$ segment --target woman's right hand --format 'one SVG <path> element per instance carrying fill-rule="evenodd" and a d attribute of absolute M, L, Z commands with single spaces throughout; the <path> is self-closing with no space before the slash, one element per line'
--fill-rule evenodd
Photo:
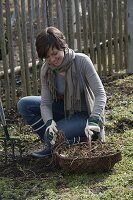
<path fill-rule="evenodd" d="M 47 127 L 45 131 L 46 136 L 49 141 L 51 144 L 52 145 L 54 145 L 56 141 L 56 134 L 58 131 L 57 127 L 55 126 L 57 126 L 55 121 L 51 119 L 52 120 L 48 120 L 46 124 L 46 128 Z"/>

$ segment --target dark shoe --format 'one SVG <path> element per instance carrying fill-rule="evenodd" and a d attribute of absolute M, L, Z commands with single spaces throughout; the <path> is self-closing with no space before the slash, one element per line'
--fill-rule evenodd
<path fill-rule="evenodd" d="M 40 158 L 46 157 L 52 155 L 52 151 L 51 148 L 47 147 L 45 149 L 38 151 L 32 153 L 32 156 Z"/>

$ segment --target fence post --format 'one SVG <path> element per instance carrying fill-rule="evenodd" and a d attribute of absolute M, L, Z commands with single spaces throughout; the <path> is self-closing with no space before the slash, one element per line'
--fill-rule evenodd
<path fill-rule="evenodd" d="M 129 37 L 128 44 L 128 62 L 127 73 L 133 73 L 133 2 L 132 0 L 128 0 L 127 4 L 128 20 L 128 39 Z"/>

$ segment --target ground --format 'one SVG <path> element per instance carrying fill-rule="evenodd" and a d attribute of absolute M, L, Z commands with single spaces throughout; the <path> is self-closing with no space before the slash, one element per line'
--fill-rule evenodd
<path fill-rule="evenodd" d="M 97 200 L 101 199 L 108 200 L 133 200 L 133 152 L 132 148 L 133 140 L 132 136 L 133 132 L 133 75 L 127 75 L 125 74 L 117 77 L 109 77 L 103 80 L 103 82 L 107 95 L 106 118 L 106 140 L 110 142 L 115 142 L 118 146 L 122 155 L 122 160 L 116 164 L 109 172 L 104 173 L 86 174 L 88 173 L 78 174 L 71 174 L 64 171 L 56 166 L 52 158 L 42 159 L 36 159 L 31 156 L 31 151 L 41 146 L 42 144 L 37 137 L 28 126 L 25 126 L 20 117 L 14 109 L 6 111 L 6 115 L 9 132 L 12 136 L 19 137 L 21 136 L 21 143 L 22 157 L 20 158 L 18 149 L 19 147 L 18 143 L 16 144 L 15 155 L 17 155 L 17 162 L 12 162 L 11 154 L 10 151 L 12 150 L 7 148 L 8 153 L 7 162 L 5 165 L 5 157 L 3 155 L 2 141 L 0 147 L 1 162 L 0 163 L 0 199 L 5 200 L 40 200 L 44 199 L 49 200 L 56 200 L 57 199 L 64 200 L 68 199 L 73 200 Z M 1 127 L 0 132 L 3 133 Z"/>

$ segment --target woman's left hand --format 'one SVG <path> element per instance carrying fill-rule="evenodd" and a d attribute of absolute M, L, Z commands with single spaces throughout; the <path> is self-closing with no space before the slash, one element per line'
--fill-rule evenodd
<path fill-rule="evenodd" d="M 88 139 L 91 135 L 91 140 L 97 140 L 99 137 L 100 132 L 100 128 L 98 124 L 98 120 L 93 117 L 90 117 L 87 121 L 85 129 L 85 134 Z"/>

